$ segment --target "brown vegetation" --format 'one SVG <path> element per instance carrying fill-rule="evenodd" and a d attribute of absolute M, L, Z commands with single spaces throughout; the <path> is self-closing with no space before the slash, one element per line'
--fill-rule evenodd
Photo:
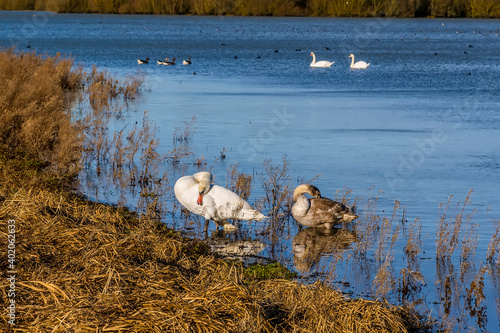
<path fill-rule="evenodd" d="M 47 163 L 59 169 L 64 173 L 77 172 L 82 140 L 81 133 L 71 122 L 71 115 L 67 110 L 75 99 L 83 80 L 84 75 L 81 70 L 72 70 L 73 62 L 68 59 L 61 59 L 59 55 L 43 59 L 32 53 L 15 54 L 12 50 L 0 53 L 0 119 L 0 146 L 10 151 L 20 150 L 25 154 Z"/>
<path fill-rule="evenodd" d="M 322 16 L 345 17 L 445 17 L 496 18 L 500 17 L 500 3 L 496 0 L 353 0 L 349 1 L 341 0 L 202 0 L 126 0 L 116 1 L 78 0 L 0 0 L 0 10 L 45 10 L 68 13 L 160 14 L 220 15 L 253 16 Z"/>
<path fill-rule="evenodd" d="M 3 198 L 0 208 L 0 220 L 15 219 L 20 227 L 17 236 L 17 272 L 22 278 L 16 298 L 19 320 L 16 329 L 33 332 L 95 331 L 99 328 L 108 331 L 188 331 L 215 332 L 292 330 L 322 332 L 342 331 L 361 332 L 404 332 L 407 328 L 418 324 L 418 318 L 411 312 L 379 302 L 347 299 L 337 292 L 320 284 L 309 286 L 283 280 L 256 281 L 244 275 L 240 264 L 223 261 L 208 253 L 203 243 L 179 237 L 175 232 L 151 221 L 141 220 L 132 213 L 100 204 L 84 201 L 79 198 L 45 191 L 22 189 Z M 0 288 L 5 291 L 7 282 L 3 280 Z M 6 293 L 2 292 L 2 302 L 6 301 Z M 2 238 L 7 237 L 2 229 Z"/>
<path fill-rule="evenodd" d="M 90 77 L 58 58 L 43 58 L 27 54 L 17 55 L 10 51 L 0 55 L 9 61 L 30 60 L 21 71 L 9 78 L 7 96 L 20 96 L 31 103 L 10 103 L 8 108 L 2 108 L 0 115 L 11 126 L 33 124 L 31 135 L 20 135 L 7 126 L 2 127 L 0 154 L 0 221 L 16 220 L 16 256 L 14 265 L 19 278 L 16 282 L 16 330 L 29 332 L 106 331 L 162 332 L 166 331 L 237 332 L 311 331 L 318 332 L 344 331 L 357 332 L 403 332 L 420 327 L 419 318 L 410 310 L 378 301 L 352 300 L 320 283 L 308 286 L 286 280 L 270 279 L 260 281 L 246 275 L 242 264 L 220 260 L 209 252 L 205 244 L 196 240 L 184 238 L 157 221 L 156 213 L 159 184 L 169 184 L 165 173 L 160 177 L 157 162 L 163 158 L 156 151 L 158 142 L 150 135 L 154 131 L 145 118 L 140 131 L 134 127 L 129 132 L 107 133 L 102 127 L 104 121 L 119 111 L 121 107 L 111 102 L 114 91 L 129 98 L 114 81 L 93 71 L 87 84 L 89 99 L 80 100 L 80 105 L 90 108 L 82 116 L 82 123 L 71 122 L 70 111 L 77 100 L 66 95 L 75 89 L 81 89 L 81 80 Z M 76 171 L 82 163 L 74 152 L 83 151 L 87 151 L 87 165 L 101 165 L 103 173 L 107 168 L 114 168 L 112 175 L 127 174 L 127 179 L 141 187 L 141 196 L 149 200 L 141 215 L 120 208 L 89 201 L 63 190 L 73 182 L 61 166 L 73 164 Z M 59 127 L 42 127 L 45 105 L 58 126 L 83 141 L 70 141 L 69 159 L 55 159 L 62 146 Z M 262 180 L 274 187 L 287 186 L 285 159 L 283 167 L 267 166 L 270 180 Z M 19 91 L 17 84 L 27 88 L 26 78 L 32 78 L 42 68 L 47 91 Z M 279 217 L 286 201 L 279 196 L 269 202 Z M 8 304 L 7 279 L 0 280 L 1 304 Z M 471 292 L 471 307 L 480 301 L 478 292 Z M 7 239 L 7 229 L 3 222 L 0 234 L 2 240 Z M 7 260 L 0 260 L 0 270 L 8 272 Z M 4 316 L 0 326 L 2 331 L 9 328 Z M 1 258 L 6 258 L 6 246 L 1 246 Z M 104 94 L 91 84 L 99 85 L 109 95 Z M 131 142 L 136 135 L 141 147 Z M 53 136 L 42 136 L 47 129 Z M 10 119 L 17 114 L 18 124 Z M 140 168 L 134 169 L 134 163 L 140 163 Z M 46 103 L 42 109 L 36 103 Z M 135 157 L 137 151 L 141 151 L 141 157 Z M 45 140 L 34 141 L 33 136 Z M 22 126 L 17 129 L 24 134 Z"/>

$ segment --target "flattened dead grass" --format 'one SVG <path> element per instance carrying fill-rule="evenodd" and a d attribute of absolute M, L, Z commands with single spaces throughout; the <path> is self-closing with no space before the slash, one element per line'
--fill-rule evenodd
<path fill-rule="evenodd" d="M 17 224 L 16 243 L 16 267 L 18 274 L 16 301 L 18 322 L 15 328 L 20 332 L 125 332 L 289 332 L 404 332 L 419 325 L 418 317 L 409 311 L 382 302 L 350 299 L 319 283 L 309 286 L 285 280 L 273 280 L 257 281 L 245 276 L 241 265 L 219 259 L 209 253 L 204 243 L 182 237 L 162 225 L 139 219 L 134 213 L 64 194 L 45 191 L 21 189 L 14 193 L 2 193 L 0 220 L 15 219 Z M 6 280 L 0 282 L 3 303 L 7 301 Z M 1 228 L 2 239 L 6 239 L 6 228 Z M 2 271 L 8 271 L 3 260 Z"/>

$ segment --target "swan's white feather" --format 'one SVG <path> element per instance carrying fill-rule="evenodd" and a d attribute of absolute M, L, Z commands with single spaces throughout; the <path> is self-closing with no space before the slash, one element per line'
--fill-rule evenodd
<path fill-rule="evenodd" d="M 176 197 L 181 204 L 193 213 L 204 217 L 208 220 L 212 220 L 216 222 L 223 222 L 228 219 L 253 220 L 259 221 L 267 217 L 255 210 L 244 200 L 235 193 L 221 186 L 215 185 L 211 185 L 209 190 L 204 195 L 202 201 L 202 205 L 198 205 L 197 201 L 199 194 L 199 181 L 196 180 L 196 175 L 182 177 L 175 183 L 174 190 Z"/>

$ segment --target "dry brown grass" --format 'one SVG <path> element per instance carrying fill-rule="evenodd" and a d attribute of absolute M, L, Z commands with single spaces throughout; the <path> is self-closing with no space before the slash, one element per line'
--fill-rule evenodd
<path fill-rule="evenodd" d="M 406 332 L 407 328 L 418 326 L 418 318 L 410 311 L 381 302 L 349 299 L 321 284 L 309 286 L 283 280 L 254 281 L 244 275 L 242 266 L 218 259 L 208 253 L 204 244 L 194 240 L 185 239 L 161 225 L 150 221 L 140 221 L 134 213 L 64 195 L 45 191 L 21 189 L 15 193 L 3 197 L 0 208 L 0 220 L 16 219 L 19 230 L 16 236 L 17 271 L 22 280 L 18 285 L 16 300 L 19 321 L 15 327 L 21 332 L 109 331 L 160 332 L 170 331 L 189 332 L 262 332 L 285 331 L 324 332 Z M 1 280 L 0 287 L 6 291 L 6 280 Z M 6 237 L 5 228 L 1 229 L 1 238 Z M 7 301 L 7 295 L 3 292 L 1 301 Z M 3 260 L 1 270 L 8 268 Z"/>
<path fill-rule="evenodd" d="M 84 75 L 81 69 L 73 69 L 73 61 L 68 59 L 62 59 L 59 55 L 43 58 L 33 53 L 24 53 L 16 54 L 12 49 L 0 53 L 0 110 L 0 145 L 4 148 L 11 150 L 19 150 L 40 160 L 49 162 L 52 167 L 65 173 L 78 171 L 80 158 L 81 134 L 72 124 L 70 109 L 83 82 Z"/>
<path fill-rule="evenodd" d="M 194 126 L 196 119 L 194 115 L 188 123 L 188 121 L 184 121 L 184 126 L 183 128 L 179 127 L 175 127 L 174 130 L 173 137 L 173 141 L 174 143 L 187 141 L 192 137 L 196 130 Z"/>
<path fill-rule="evenodd" d="M 417 262 L 418 256 L 422 250 L 421 230 L 422 226 L 420 220 L 416 217 L 410 226 L 409 231 L 406 236 L 405 234 L 407 240 L 406 244 L 403 249 L 409 262 Z"/>
<path fill-rule="evenodd" d="M 436 259 L 444 261 L 450 259 L 454 251 L 459 244 L 459 237 L 464 223 L 470 224 L 472 213 L 464 216 L 465 209 L 470 203 L 470 197 L 472 193 L 471 189 L 462 204 L 458 202 L 454 211 L 448 216 L 451 204 L 452 196 L 449 197 L 446 204 L 440 204 L 440 212 L 442 211 L 441 217 L 438 221 L 436 235 Z"/>
<path fill-rule="evenodd" d="M 494 223 L 495 228 L 495 232 L 493 234 L 489 244 L 488 247 L 486 260 L 491 264 L 495 264 L 496 265 L 500 264 L 500 258 L 497 253 L 500 253 L 500 220 L 495 220 Z"/>

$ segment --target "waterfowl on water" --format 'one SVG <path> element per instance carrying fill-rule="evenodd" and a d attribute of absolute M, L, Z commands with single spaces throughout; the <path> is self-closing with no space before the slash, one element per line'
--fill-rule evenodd
<path fill-rule="evenodd" d="M 174 188 L 174 192 L 177 199 L 183 206 L 193 213 L 204 217 L 206 221 L 204 231 L 207 232 L 210 219 L 217 224 L 217 229 L 221 226 L 227 229 L 232 229 L 237 228 L 226 221 L 229 219 L 252 220 L 259 221 L 267 217 L 255 210 L 244 200 L 235 193 L 223 187 L 212 184 L 212 176 L 210 172 L 203 171 L 195 174 L 182 177 L 176 181 Z"/>
<path fill-rule="evenodd" d="M 350 222 L 358 217 L 353 211 L 343 204 L 321 196 L 319 189 L 314 186 L 307 184 L 302 184 L 295 189 L 293 195 L 293 200 L 294 204 L 292 208 L 292 216 L 301 224 L 308 227 L 322 227 L 331 228 L 335 225 L 340 224 L 343 222 Z M 307 198 L 304 194 L 308 193 L 313 198 Z"/>
<path fill-rule="evenodd" d="M 166 63 L 171 59 L 169 58 L 165 58 L 164 62 L 163 60 L 157 60 L 157 64 L 162 65 L 166 65 Z"/>
<path fill-rule="evenodd" d="M 189 56 L 188 60 L 183 60 L 183 65 L 191 65 L 191 59 Z"/>
<path fill-rule="evenodd" d="M 143 59 L 137 59 L 138 64 L 148 64 L 149 62 L 149 58 L 148 56 L 145 60 Z"/>
<path fill-rule="evenodd" d="M 171 60 L 173 61 L 169 61 L 169 60 L 167 57 L 166 60 L 164 63 L 163 61 L 163 65 L 175 65 L 176 58 L 175 57 Z"/>
<path fill-rule="evenodd" d="M 325 68 L 330 67 L 333 65 L 334 61 L 333 62 L 325 61 L 316 61 L 316 57 L 313 51 L 312 53 L 311 51 L 310 56 L 314 57 L 310 65 L 310 67 L 320 67 Z"/>
<path fill-rule="evenodd" d="M 348 58 L 350 58 L 352 59 L 350 67 L 352 69 L 366 69 L 370 64 L 371 63 L 367 63 L 363 61 L 361 61 L 355 62 L 353 53 L 352 55 L 351 53 Z"/>

